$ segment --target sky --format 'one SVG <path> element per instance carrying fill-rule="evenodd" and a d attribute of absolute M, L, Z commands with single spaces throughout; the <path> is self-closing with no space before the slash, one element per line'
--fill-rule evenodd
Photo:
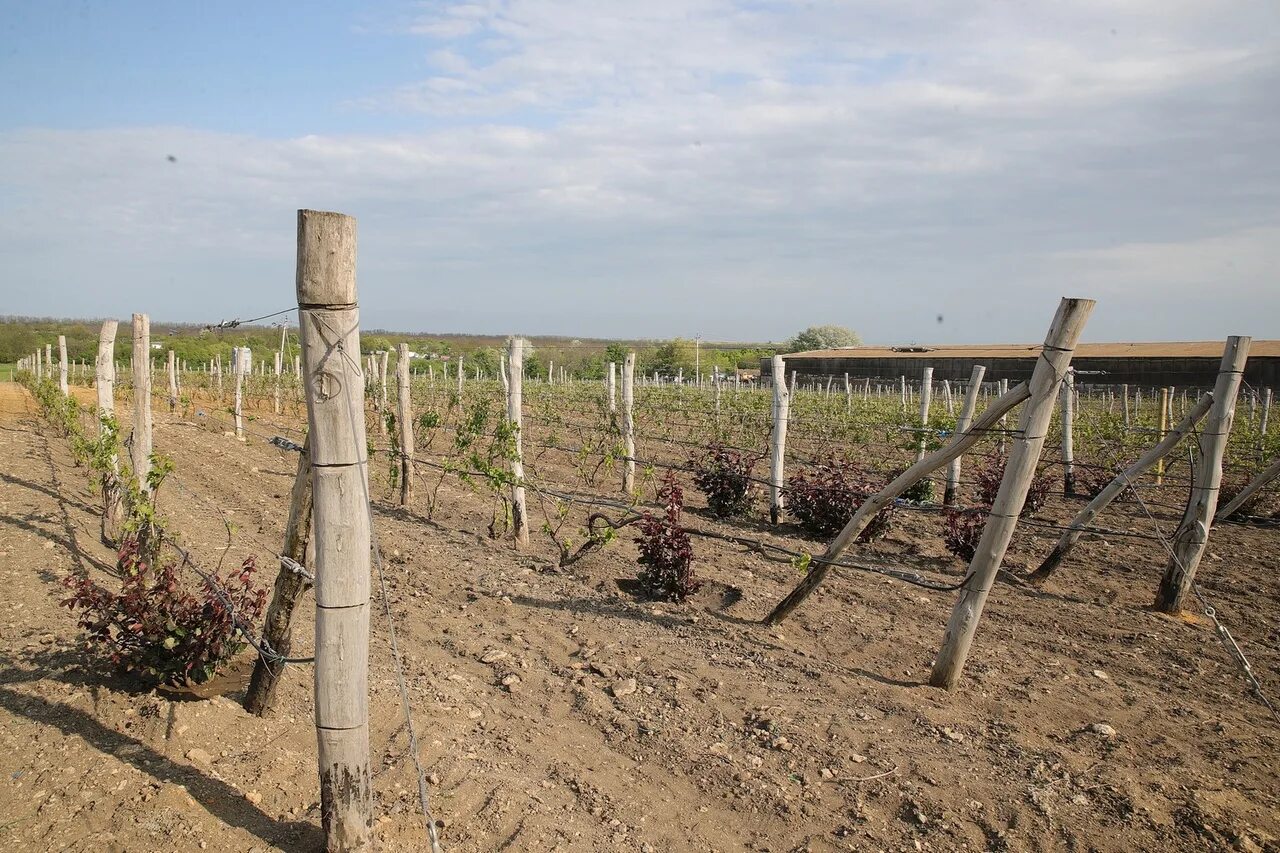
<path fill-rule="evenodd" d="M 1272 0 L 1067 0 L 952 3 L 945 0 L 504 0 L 340 3 L 0 2 L 0 314 L 94 317 L 146 312 L 158 321 L 208 322 L 267 314 L 293 305 L 296 209 L 334 209 L 358 218 L 362 324 L 405 331 L 778 341 L 811 324 L 839 323 L 875 343 L 1026 342 L 1041 340 L 1061 296 L 1097 298 L 1085 341 L 1280 338 L 1280 4 Z"/>

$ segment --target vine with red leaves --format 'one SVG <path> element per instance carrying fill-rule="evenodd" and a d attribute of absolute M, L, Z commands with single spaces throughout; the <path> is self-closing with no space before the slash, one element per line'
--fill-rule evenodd
<path fill-rule="evenodd" d="M 661 517 L 646 512 L 639 523 L 640 535 L 639 543 L 641 571 L 637 574 L 640 584 L 649 595 L 657 599 L 682 602 L 702 585 L 694 575 L 692 566 L 693 552 L 688 534 L 681 525 L 681 515 L 683 507 L 683 491 L 676 480 L 674 473 L 669 471 L 664 477 L 658 490 L 658 498 L 665 508 Z"/>

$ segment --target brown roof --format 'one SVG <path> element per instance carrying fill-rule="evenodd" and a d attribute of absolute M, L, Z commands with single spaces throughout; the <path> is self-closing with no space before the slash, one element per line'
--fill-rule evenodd
<path fill-rule="evenodd" d="M 1041 348 L 1040 344 L 969 344 L 965 345 L 913 345 L 909 347 L 863 346 L 810 351 L 787 354 L 784 358 L 909 358 L 932 359 L 961 358 L 1008 358 L 1029 357 L 1038 354 Z M 1197 341 L 1191 342 L 1083 343 L 1077 346 L 1074 356 L 1084 358 L 1114 358 L 1118 357 L 1161 358 L 1222 357 L 1224 341 Z M 1262 340 L 1254 339 L 1250 349 L 1250 357 L 1280 357 L 1280 340 Z"/>

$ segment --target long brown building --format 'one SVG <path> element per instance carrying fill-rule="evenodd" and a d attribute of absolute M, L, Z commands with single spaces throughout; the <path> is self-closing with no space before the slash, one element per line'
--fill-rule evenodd
<path fill-rule="evenodd" d="M 892 347 L 864 346 L 792 353 L 784 356 L 787 369 L 807 378 L 849 375 L 851 379 L 897 380 L 901 376 L 919 382 L 926 367 L 933 367 L 935 380 L 967 381 L 975 364 L 986 365 L 986 381 L 1010 380 L 1017 381 L 1029 378 L 1041 349 L 1040 345 L 999 344 Z M 1212 387 L 1222 357 L 1223 341 L 1192 342 L 1091 343 L 1079 344 L 1072 362 L 1080 382 L 1113 385 Z M 1253 340 L 1243 380 L 1251 386 L 1280 388 L 1280 340 Z M 762 359 L 762 380 L 771 374 L 770 359 Z"/>

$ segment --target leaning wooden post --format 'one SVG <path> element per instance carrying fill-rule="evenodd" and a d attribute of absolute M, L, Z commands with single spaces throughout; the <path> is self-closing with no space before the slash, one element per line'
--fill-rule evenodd
<path fill-rule="evenodd" d="M 785 505 L 784 492 L 785 445 L 789 416 L 790 394 L 786 381 L 784 358 L 775 354 L 772 359 L 773 395 L 773 429 L 771 439 L 771 506 L 770 513 L 772 524 L 778 524 Z"/>
<path fill-rule="evenodd" d="M 787 596 L 781 600 L 764 620 L 765 624 L 777 624 L 787 617 L 819 586 L 830 570 L 831 565 L 866 528 L 878 513 L 906 490 L 920 481 L 933 471 L 949 463 L 979 441 L 1005 413 L 1028 399 L 1030 393 L 1027 383 L 1020 383 L 999 399 L 994 401 L 964 433 L 957 433 L 950 444 L 914 464 L 888 484 L 879 492 L 862 503 L 849 521 L 819 556 L 815 556 L 807 574 Z"/>
<path fill-rule="evenodd" d="M 400 462 L 400 506 L 407 506 L 412 502 L 413 482 L 415 474 L 413 457 L 415 452 L 411 395 L 410 364 L 408 343 L 399 343 L 397 349 L 397 360 L 396 373 L 398 397 L 397 419 L 399 430 Z"/>
<path fill-rule="evenodd" d="M 1034 477 L 1059 390 L 1082 330 L 1095 304 L 1093 300 L 1064 298 L 1055 316 L 1029 382 L 1031 396 L 1021 414 L 1017 438 L 1013 441 L 1004 476 L 953 611 L 930 677 L 930 685 L 951 689 L 958 682 L 979 623 L 984 605 L 1024 505 L 1028 489 Z"/>
<path fill-rule="evenodd" d="M 1171 556 L 1161 580 L 1154 606 L 1165 613 L 1179 613 L 1192 590 L 1196 571 L 1205 551 L 1211 524 L 1216 512 L 1222 473 L 1222 459 L 1234 419 L 1236 398 L 1252 340 L 1247 336 L 1233 336 L 1228 338 L 1213 394 L 1214 402 L 1199 438 L 1199 450 L 1194 467 L 1189 501 L 1182 520 L 1172 538 Z"/>
<path fill-rule="evenodd" d="M 68 375 L 68 366 L 66 342 L 65 336 L 59 334 L 58 338 L 59 360 L 59 385 L 61 393 L 65 396 L 69 394 Z"/>
<path fill-rule="evenodd" d="M 1036 582 L 1048 578 L 1082 535 L 1084 529 L 1111 503 L 1128 488 L 1135 484 L 1143 474 L 1175 448 L 1184 435 L 1190 432 L 1209 409 L 1213 399 L 1212 393 L 1206 393 L 1199 399 L 1194 407 L 1188 411 L 1181 422 L 1164 436 L 1159 442 L 1119 474 L 1072 519 L 1052 551 L 1030 577 Z"/>
<path fill-rule="evenodd" d="M 131 451 L 133 474 L 138 487 L 144 495 L 149 494 L 148 476 L 150 471 L 152 448 L 152 415 L 150 403 L 151 389 L 149 318 L 147 314 L 133 314 L 132 321 L 133 346 L 132 351 L 133 395 L 133 410 L 134 420 Z"/>
<path fill-rule="evenodd" d="M 116 320 L 107 320 L 102 323 L 95 367 L 95 377 L 100 437 L 109 431 L 119 431 L 114 416 L 114 387 L 115 375 L 114 350 L 118 324 Z M 104 543 L 117 544 L 122 514 L 122 492 L 118 481 L 119 471 L 118 459 L 113 453 L 110 463 L 110 469 L 102 474 L 103 511 L 101 533 Z"/>
<path fill-rule="evenodd" d="M 513 335 L 508 344 L 507 361 L 509 377 L 509 386 L 507 400 L 507 415 L 514 431 L 511 463 L 512 481 L 512 520 L 516 547 L 522 549 L 528 546 L 529 540 L 522 449 L 522 427 L 523 339 Z"/>
<path fill-rule="evenodd" d="M 955 427 L 955 434 L 959 435 L 968 430 L 972 421 L 986 368 L 982 365 L 974 365 L 960 414 Z M 957 455 L 948 465 L 947 476 L 943 503 L 947 506 L 955 506 L 961 471 L 961 456 Z"/>
<path fill-rule="evenodd" d="M 1280 476 L 1280 458 L 1276 458 L 1266 469 L 1261 472 L 1234 498 L 1227 504 L 1217 510 L 1214 519 L 1215 523 L 1228 520 L 1255 494 L 1273 480 Z"/>
<path fill-rule="evenodd" d="M 301 345 L 304 356 L 314 503 L 316 628 L 315 633 L 315 705 L 321 796 L 321 818 L 329 852 L 370 849 L 372 801 L 369 765 L 368 701 L 368 651 L 371 535 L 355 267 L 356 253 L 355 220 L 342 214 L 303 210 L 298 213 L 297 288 Z"/>
<path fill-rule="evenodd" d="M 262 637 L 279 658 L 287 658 L 291 649 L 293 612 L 298 599 L 313 583 L 300 569 L 305 569 L 308 545 L 311 535 L 313 499 L 309 437 L 299 455 L 281 554 L 281 563 L 275 582 L 272 600 L 264 619 Z M 273 704 L 276 687 L 285 666 L 283 662 L 260 655 L 255 665 L 243 704 L 246 711 L 260 717 L 265 716 Z"/>
<path fill-rule="evenodd" d="M 927 446 L 927 438 L 931 404 L 933 368 L 927 366 L 923 369 L 920 401 L 920 420 L 916 461 L 918 462 L 924 458 Z"/>
<path fill-rule="evenodd" d="M 623 492 L 630 497 L 635 490 L 635 468 L 634 393 L 634 380 L 636 357 L 635 352 L 629 352 L 624 359 L 622 374 L 622 434 L 624 455 L 623 482 Z"/>
<path fill-rule="evenodd" d="M 1075 393 L 1074 368 L 1068 368 L 1063 380 L 1061 394 L 1061 447 L 1063 459 L 1063 482 L 1064 496 L 1075 496 L 1075 479 L 1073 449 L 1073 427 L 1075 416 Z"/>

